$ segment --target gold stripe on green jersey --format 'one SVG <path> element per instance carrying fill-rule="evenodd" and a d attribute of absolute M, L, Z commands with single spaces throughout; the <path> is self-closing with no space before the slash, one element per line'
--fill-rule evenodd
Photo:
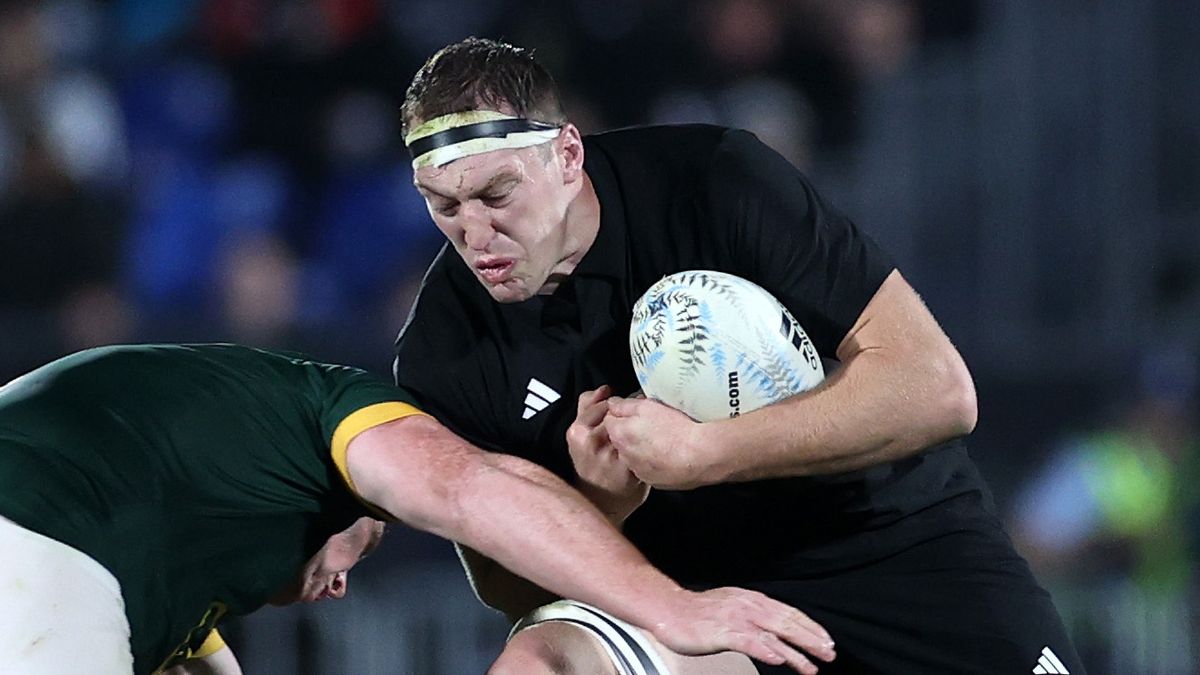
<path fill-rule="evenodd" d="M 369 429 L 391 421 L 414 415 L 427 415 L 423 411 L 407 403 L 395 402 L 383 402 L 361 408 L 352 413 L 340 422 L 334 432 L 331 445 L 331 454 L 335 465 L 348 486 L 357 496 L 357 490 L 349 473 L 346 458 L 349 443 L 357 435 Z"/>

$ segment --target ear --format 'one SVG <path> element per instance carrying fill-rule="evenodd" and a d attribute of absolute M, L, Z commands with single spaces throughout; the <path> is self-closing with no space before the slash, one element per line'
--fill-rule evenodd
<path fill-rule="evenodd" d="M 571 183 L 580 179 L 584 171 L 584 148 L 580 132 L 576 126 L 568 122 L 563 127 L 555 143 L 563 163 L 564 183 Z"/>

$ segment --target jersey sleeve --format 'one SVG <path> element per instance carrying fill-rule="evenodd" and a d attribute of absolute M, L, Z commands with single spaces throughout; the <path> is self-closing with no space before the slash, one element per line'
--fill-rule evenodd
<path fill-rule="evenodd" d="M 802 173 L 749 132 L 730 130 L 724 135 L 715 152 L 707 177 L 708 209 L 728 246 L 732 271 L 759 284 L 778 298 L 797 318 L 823 356 L 832 357 L 839 344 L 894 266 L 890 257 L 852 221 L 825 202 Z"/>
<path fill-rule="evenodd" d="M 424 414 L 410 393 L 367 372 L 352 367 L 321 365 L 325 370 L 324 376 L 327 393 L 321 409 L 320 422 L 322 433 L 329 446 L 332 460 L 346 484 L 357 494 L 346 464 L 346 454 L 350 441 L 359 434 L 381 424 L 414 415 Z"/>

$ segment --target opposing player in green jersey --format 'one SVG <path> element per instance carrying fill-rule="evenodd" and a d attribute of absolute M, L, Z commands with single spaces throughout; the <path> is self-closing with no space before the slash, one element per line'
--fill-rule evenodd
<path fill-rule="evenodd" d="M 0 603 L 0 672 L 122 674 L 170 671 L 237 674 L 241 669 L 214 629 L 224 616 L 249 613 L 265 603 L 338 597 L 346 592 L 346 573 L 383 533 L 379 519 L 398 520 L 470 546 L 545 587 L 599 607 L 646 630 L 676 652 L 695 654 L 732 650 L 809 673 L 815 669 L 798 651 L 828 642 L 826 631 L 797 611 L 753 592 L 733 588 L 693 594 L 658 572 L 581 497 L 548 472 L 515 457 L 483 452 L 459 439 L 420 411 L 406 392 L 361 370 L 233 345 L 148 345 L 98 348 L 65 357 L 0 387 L 0 545 L 5 565 L 4 603 Z"/>

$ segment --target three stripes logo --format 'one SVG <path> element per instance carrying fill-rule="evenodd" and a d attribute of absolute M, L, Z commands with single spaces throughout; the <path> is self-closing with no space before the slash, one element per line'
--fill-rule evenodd
<path fill-rule="evenodd" d="M 531 378 L 527 387 L 527 395 L 524 401 L 524 411 L 521 419 L 527 420 L 545 409 L 561 397 L 559 393 L 535 378 Z"/>
<path fill-rule="evenodd" d="M 1036 675 L 1054 674 L 1055 675 L 1069 675 L 1069 671 L 1065 666 L 1048 646 L 1042 649 L 1041 654 L 1038 660 L 1038 665 L 1033 668 L 1032 672 Z"/>

